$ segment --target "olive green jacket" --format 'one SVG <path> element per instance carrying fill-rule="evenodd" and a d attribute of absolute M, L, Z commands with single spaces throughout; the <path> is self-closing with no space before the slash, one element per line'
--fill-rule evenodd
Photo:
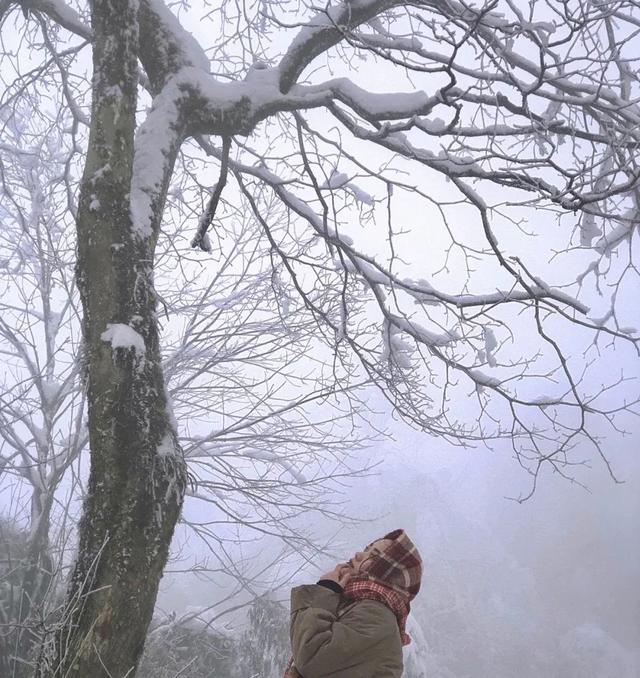
<path fill-rule="evenodd" d="M 304 678 L 401 678 L 403 669 L 401 637 L 395 615 L 385 604 L 372 600 L 347 601 L 343 596 L 321 585 L 305 585 L 294 588 L 291 593 L 291 616 L 290 633 L 294 662 L 297 669 Z"/>

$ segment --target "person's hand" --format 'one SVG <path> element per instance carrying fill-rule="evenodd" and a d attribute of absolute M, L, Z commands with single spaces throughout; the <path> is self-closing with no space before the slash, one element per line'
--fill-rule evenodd
<path fill-rule="evenodd" d="M 329 580 L 337 583 L 344 588 L 353 574 L 353 571 L 351 567 L 348 563 L 340 563 L 332 570 L 326 573 L 319 578 L 322 580 Z"/>

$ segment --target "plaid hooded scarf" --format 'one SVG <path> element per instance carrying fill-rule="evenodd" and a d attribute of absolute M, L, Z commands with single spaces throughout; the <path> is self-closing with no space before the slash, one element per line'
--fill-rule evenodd
<path fill-rule="evenodd" d="M 412 641 L 405 630 L 408 615 L 410 611 L 410 603 L 420 590 L 422 573 L 422 562 L 419 552 L 404 530 L 397 529 L 380 538 L 393 542 L 381 550 L 373 549 L 358 574 L 350 579 L 345 588 L 343 595 L 347 604 L 354 600 L 372 599 L 386 604 L 395 614 L 403 645 L 407 645 Z M 283 678 L 303 678 L 297 670 L 291 658 L 285 671 Z M 370 547 L 374 542 L 365 548 Z"/>

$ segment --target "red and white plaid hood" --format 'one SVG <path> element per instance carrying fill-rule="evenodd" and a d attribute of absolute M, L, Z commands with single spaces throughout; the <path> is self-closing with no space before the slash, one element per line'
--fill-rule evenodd
<path fill-rule="evenodd" d="M 347 583 L 344 593 L 345 597 L 356 600 L 361 599 L 374 599 L 384 603 L 395 613 L 403 643 L 407 644 L 411 641 L 405 630 L 406 622 L 410 609 L 410 603 L 420 590 L 422 574 L 422 560 L 416 547 L 403 530 L 399 529 L 385 535 L 382 539 L 391 540 L 391 544 L 381 551 L 374 550 L 365 562 L 361 571 Z"/>
<path fill-rule="evenodd" d="M 416 596 L 420 589 L 422 574 L 422 560 L 417 549 L 404 530 L 398 528 L 381 538 L 393 542 L 382 551 L 374 551 L 365 564 L 364 572 L 360 572 L 352 581 L 359 581 L 364 580 L 376 582 L 394 590 L 409 602 Z"/>

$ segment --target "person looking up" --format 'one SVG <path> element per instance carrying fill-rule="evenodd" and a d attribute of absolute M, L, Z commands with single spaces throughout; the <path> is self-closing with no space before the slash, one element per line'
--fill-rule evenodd
<path fill-rule="evenodd" d="M 422 560 L 417 549 L 404 530 L 398 529 L 373 542 L 350 558 L 322 576 L 316 584 L 294 587 L 291 592 L 290 632 L 292 655 L 283 678 L 401 678 L 403 669 L 402 647 L 411 641 L 405 630 L 411 602 L 420 590 L 422 574 Z"/>

